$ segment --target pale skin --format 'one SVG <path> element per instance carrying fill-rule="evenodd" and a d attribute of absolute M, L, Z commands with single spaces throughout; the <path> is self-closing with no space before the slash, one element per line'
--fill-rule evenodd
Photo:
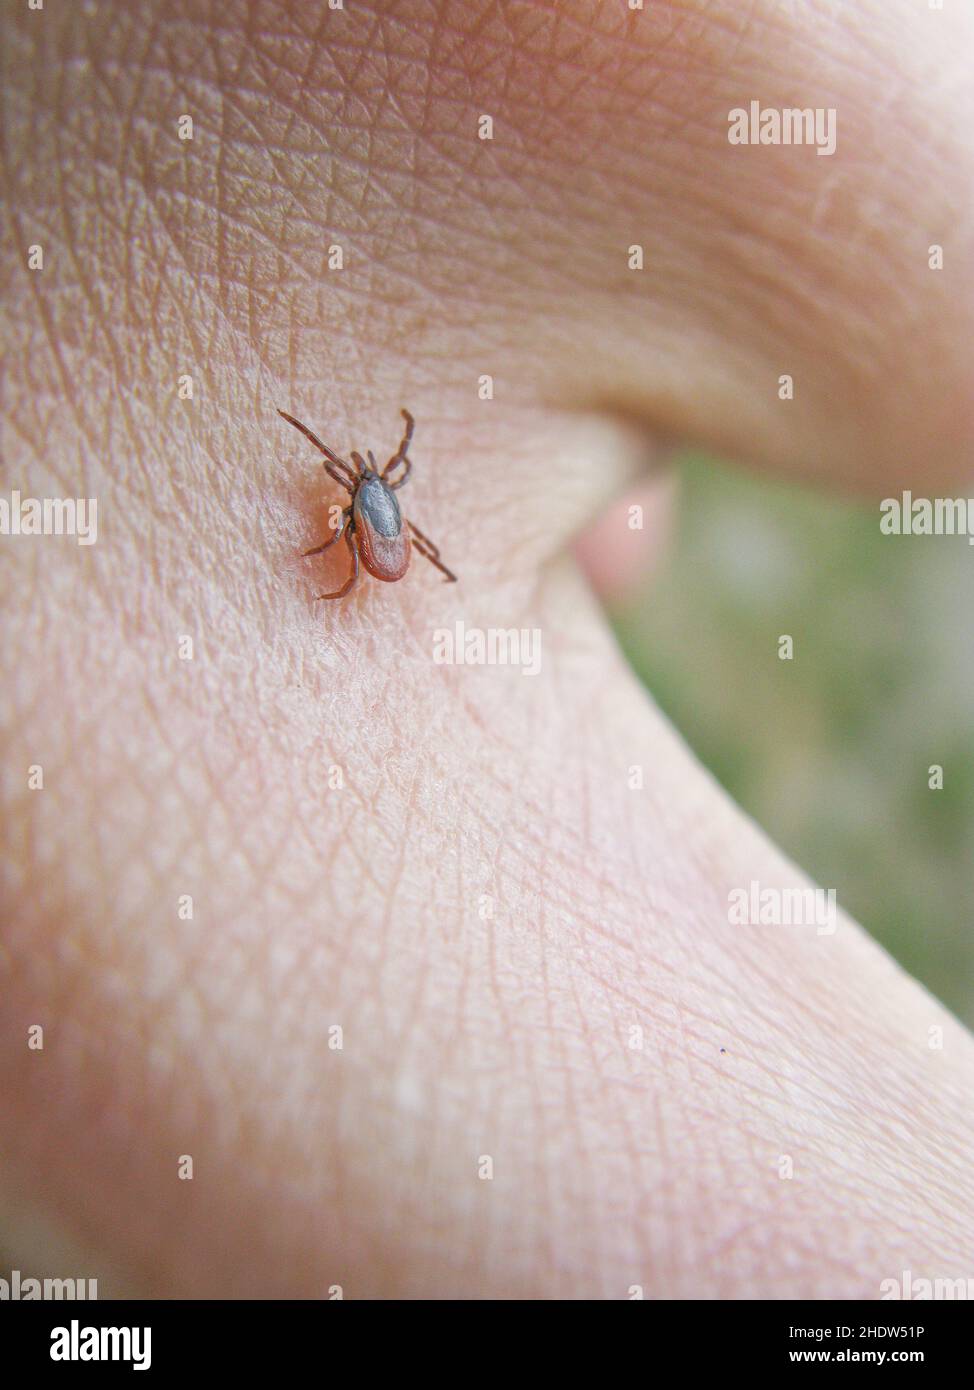
<path fill-rule="evenodd" d="M 99 498 L 99 542 L 3 540 L 3 913 L 0 1117 L 5 1248 L 24 1267 L 67 1249 L 112 1292 L 155 1295 L 548 1296 L 877 1296 L 884 1277 L 974 1275 L 973 1048 L 968 1033 L 846 917 L 834 935 L 728 925 L 727 892 L 740 884 L 801 885 L 801 873 L 720 793 L 627 670 L 567 551 L 571 537 L 647 477 L 663 441 L 691 440 L 742 462 L 882 496 L 954 488 L 973 464 L 970 15 L 898 0 L 831 6 L 654 1 L 641 15 L 594 4 L 354 3 L 343 12 L 269 3 L 168 3 L 7 9 L 5 491 Z M 311 601 L 346 575 L 345 547 L 302 560 L 345 495 L 276 410 L 291 410 L 340 452 L 396 449 L 404 404 L 418 420 L 403 511 L 434 539 L 461 582 L 449 586 L 420 556 L 397 585 L 364 578 L 341 603 Z M 836 107 L 838 152 L 728 146 L 726 112 L 756 95 L 766 104 Z M 432 632 L 456 622 L 542 629 L 541 674 L 432 664 Z M 44 271 L 26 271 L 26 247 L 44 244 Z M 929 244 L 945 244 L 944 272 L 928 269 Z M 795 401 L 779 401 L 780 374 L 794 375 Z M 194 140 L 177 139 L 180 114 L 194 115 Z M 631 244 L 644 245 L 645 270 L 627 269 Z M 32 764 L 43 765 L 43 791 L 25 790 Z M 476 138 L 481 113 L 494 117 L 493 141 Z"/>

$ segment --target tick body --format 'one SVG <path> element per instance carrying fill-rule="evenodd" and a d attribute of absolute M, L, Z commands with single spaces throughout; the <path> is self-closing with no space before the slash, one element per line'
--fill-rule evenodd
<path fill-rule="evenodd" d="M 321 442 L 309 428 L 284 411 L 277 412 L 308 438 L 325 456 L 324 468 L 329 475 L 352 495 L 333 537 L 305 553 L 305 557 L 323 553 L 344 535 L 351 554 L 352 568 L 347 582 L 335 592 L 318 595 L 318 599 L 338 599 L 348 593 L 358 579 L 360 559 L 366 570 L 380 581 L 395 582 L 402 578 L 408 570 L 413 547 L 445 575 L 448 582 L 456 582 L 456 576 L 440 561 L 438 548 L 412 523 L 404 519 L 395 493 L 407 480 L 411 467 L 408 451 L 414 428 L 414 418 L 403 408 L 406 428 L 398 449 L 380 473 L 372 452 L 368 451 L 368 464 L 355 450 L 350 454 L 351 462 L 346 461 Z"/>
<path fill-rule="evenodd" d="M 405 575 L 411 558 L 410 534 L 404 525 L 398 501 L 392 489 L 377 474 L 361 479 L 352 503 L 352 520 L 358 540 L 362 563 L 374 577 L 387 582 L 397 581 Z"/>

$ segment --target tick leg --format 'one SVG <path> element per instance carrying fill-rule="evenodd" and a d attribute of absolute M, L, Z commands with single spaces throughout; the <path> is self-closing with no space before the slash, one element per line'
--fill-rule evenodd
<path fill-rule="evenodd" d="M 440 553 L 438 547 L 411 522 L 407 522 L 413 534 L 416 549 L 447 577 L 449 582 L 457 582 L 457 576 L 442 563 L 439 558 Z"/>
<path fill-rule="evenodd" d="M 409 520 L 408 524 L 415 537 L 438 559 L 440 553 L 439 548 L 422 532 Z"/>
<path fill-rule="evenodd" d="M 382 473 L 383 482 L 400 463 L 405 463 L 405 470 L 396 482 L 387 484 L 394 490 L 403 485 L 408 477 L 411 469 L 411 463 L 406 456 L 413 433 L 415 421 L 407 409 L 402 409 L 401 413 L 406 422 L 406 428 L 398 450 L 389 460 Z"/>
<path fill-rule="evenodd" d="M 411 462 L 408 458 L 403 461 L 405 466 L 403 472 L 395 482 L 386 484 L 392 490 L 398 490 L 406 482 L 411 471 Z M 385 480 L 385 474 L 383 474 L 383 480 Z"/>
<path fill-rule="evenodd" d="M 329 548 L 339 540 L 343 533 L 350 517 L 350 509 L 345 509 L 342 514 L 342 519 L 333 536 L 327 541 L 318 547 L 310 549 L 303 553 L 303 557 L 308 557 L 317 555 L 323 552 Z"/>
<path fill-rule="evenodd" d="M 351 575 L 342 587 L 333 592 L 316 596 L 316 601 L 338 599 L 347 594 L 359 577 L 359 556 L 357 544 L 355 537 L 354 527 L 349 527 L 345 532 L 347 541 L 352 555 L 353 566 Z"/>
<path fill-rule="evenodd" d="M 352 466 L 326 446 L 309 428 L 287 413 L 278 409 L 278 414 L 306 436 L 325 456 L 328 461 L 324 466 L 329 475 L 353 494 L 357 485 L 357 475 Z M 339 470 L 344 470 L 345 477 Z"/>
<path fill-rule="evenodd" d="M 448 582 L 457 582 L 457 576 L 444 565 L 438 558 L 428 551 L 419 543 L 414 541 L 415 548 L 439 570 L 446 576 Z"/>

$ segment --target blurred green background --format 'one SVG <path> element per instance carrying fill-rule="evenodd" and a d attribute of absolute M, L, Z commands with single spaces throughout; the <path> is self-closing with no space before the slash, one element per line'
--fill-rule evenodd
<path fill-rule="evenodd" d="M 974 774 L 971 728 L 974 711 L 974 550 L 964 537 L 882 537 L 878 509 L 748 477 L 696 456 L 681 463 L 675 533 L 662 566 L 642 592 L 612 613 L 626 654 L 660 706 L 728 791 L 820 885 L 837 888 L 838 902 L 966 1022 L 974 1025 Z M 944 790 L 928 789 L 928 768 L 943 765 Z M 794 639 L 794 660 L 778 659 L 779 635 Z"/>

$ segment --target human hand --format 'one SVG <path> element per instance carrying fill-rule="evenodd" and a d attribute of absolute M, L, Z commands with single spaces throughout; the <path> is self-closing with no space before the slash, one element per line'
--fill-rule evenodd
<path fill-rule="evenodd" d="M 900 1271 L 966 1275 L 974 1226 L 969 1119 L 974 1053 L 969 1035 L 845 917 L 834 935 L 728 924 L 729 890 L 805 882 L 699 767 L 626 669 L 567 552 L 572 537 L 645 476 L 669 440 L 691 440 L 746 462 L 880 495 L 946 484 L 972 466 L 969 16 L 884 0 L 827 13 L 812 3 L 597 5 L 356 4 L 340 12 L 294 4 L 144 4 L 8 12 L 6 485 L 28 494 L 98 498 L 99 542 L 5 540 L 3 1095 L 6 1199 L 85 1251 L 105 1290 L 161 1295 L 544 1296 L 870 1296 Z M 296 558 L 324 538 L 326 506 L 344 499 L 276 409 L 290 410 L 340 451 L 396 448 L 403 404 L 418 420 L 403 508 L 440 546 L 457 586 L 417 559 L 401 584 L 364 580 L 339 604 L 311 602 L 344 578 L 348 557 Z M 837 108 L 838 151 L 728 145 L 727 110 L 751 100 Z M 542 632 L 541 673 L 433 663 L 433 632 L 456 623 Z M 946 243 L 945 271 L 928 270 L 927 245 Z M 40 764 L 44 790 L 25 791 L 26 767 Z M 778 399 L 779 374 L 794 375 L 795 400 Z M 40 243 L 44 270 L 26 270 L 27 246 Z M 630 245 L 645 247 L 644 271 L 627 268 Z M 44 1051 L 24 1045 L 40 1022 Z"/>

